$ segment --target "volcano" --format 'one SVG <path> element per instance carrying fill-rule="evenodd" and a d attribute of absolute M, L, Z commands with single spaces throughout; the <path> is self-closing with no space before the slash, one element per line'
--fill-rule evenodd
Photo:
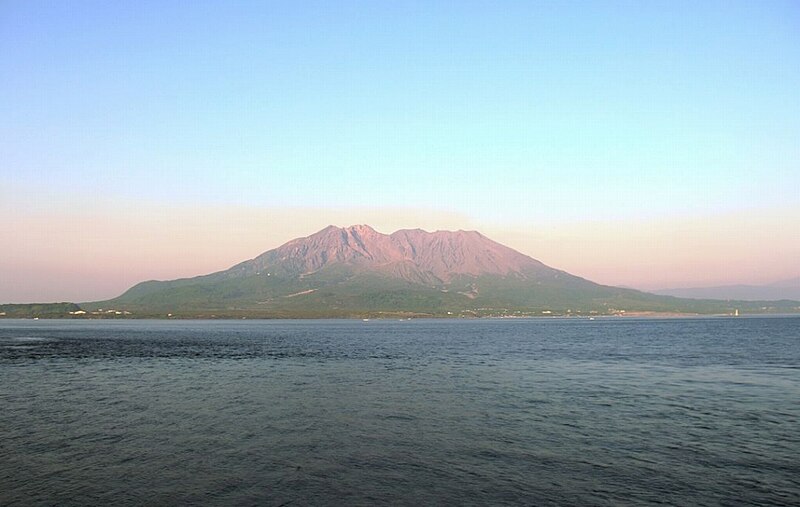
<path fill-rule="evenodd" d="M 296 239 L 226 270 L 206 275 L 169 281 L 149 281 L 138 284 L 113 300 L 81 304 L 87 309 L 110 308 L 142 316 L 229 317 L 349 317 L 376 316 L 507 316 L 605 314 L 632 311 L 681 312 L 704 310 L 723 313 L 722 302 L 711 303 L 650 294 L 630 289 L 601 285 L 550 266 L 490 239 L 476 231 L 429 231 L 408 228 L 384 235 L 366 224 L 346 227 L 329 226 L 310 236 Z"/>

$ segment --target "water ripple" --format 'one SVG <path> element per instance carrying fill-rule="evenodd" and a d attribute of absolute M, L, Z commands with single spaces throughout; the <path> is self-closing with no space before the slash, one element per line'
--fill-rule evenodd
<path fill-rule="evenodd" d="M 585 321 L 551 320 L 370 322 L 324 321 L 286 322 L 0 322 L 0 505 L 132 505 L 151 504 L 376 505 L 462 504 L 467 505 L 730 505 L 739 504 L 784 505 L 800 503 L 800 432 L 800 396 L 798 319 L 732 319 Z"/>

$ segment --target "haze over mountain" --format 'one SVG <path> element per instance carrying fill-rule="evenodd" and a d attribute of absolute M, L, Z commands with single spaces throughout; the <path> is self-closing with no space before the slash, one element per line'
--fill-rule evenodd
<path fill-rule="evenodd" d="M 684 298 L 713 299 L 754 301 L 763 300 L 800 300 L 800 277 L 764 285 L 748 285 L 744 284 L 704 287 L 665 289 L 652 291 L 657 294 L 666 295 Z"/>
<path fill-rule="evenodd" d="M 223 271 L 207 275 L 170 281 L 151 281 L 138 284 L 119 297 L 108 301 L 83 304 L 86 309 L 110 308 L 128 311 L 138 315 L 303 317 L 348 316 L 397 314 L 432 315 L 527 315 L 563 313 L 615 313 L 623 311 L 708 312 L 730 312 L 734 308 L 730 304 L 684 300 L 616 287 L 604 286 L 546 265 L 539 261 L 496 242 L 475 231 L 427 231 L 409 228 L 385 235 L 364 224 L 342 228 L 331 226 L 307 237 L 296 239 Z"/>

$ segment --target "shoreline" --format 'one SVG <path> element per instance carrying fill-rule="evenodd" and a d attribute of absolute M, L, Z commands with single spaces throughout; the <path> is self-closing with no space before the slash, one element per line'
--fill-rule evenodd
<path fill-rule="evenodd" d="M 422 315 L 401 317 L 397 316 L 312 316 L 296 317 L 274 316 L 231 317 L 221 316 L 165 317 L 153 316 L 127 317 L 96 317 L 50 316 L 31 317 L 15 316 L 0 316 L 0 323 L 7 321 L 86 321 L 99 322 L 146 321 L 181 322 L 204 321 L 233 322 L 250 321 L 306 321 L 317 320 L 370 322 L 375 321 L 389 322 L 427 320 L 447 321 L 456 320 L 464 321 L 513 320 L 564 320 L 585 321 L 627 319 L 639 319 L 643 320 L 737 318 L 800 317 L 800 312 L 790 313 L 747 313 L 738 315 L 730 314 L 710 314 L 663 312 L 627 312 L 623 314 L 572 315 L 516 316 L 450 316 Z"/>

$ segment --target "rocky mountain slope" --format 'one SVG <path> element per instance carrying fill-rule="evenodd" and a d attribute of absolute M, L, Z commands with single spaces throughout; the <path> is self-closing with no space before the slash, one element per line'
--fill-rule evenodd
<path fill-rule="evenodd" d="M 366 224 L 342 228 L 330 226 L 308 237 L 296 239 L 232 268 L 231 272 L 237 275 L 253 274 L 270 270 L 288 276 L 306 276 L 331 266 L 348 266 L 358 270 L 375 271 L 413 282 L 446 284 L 459 275 L 479 276 L 484 275 L 513 276 L 524 278 L 539 276 L 554 276 L 562 272 L 549 268 L 540 262 L 493 241 L 475 231 L 440 231 L 429 233 L 419 229 L 401 230 L 389 235 L 379 233 Z"/>

